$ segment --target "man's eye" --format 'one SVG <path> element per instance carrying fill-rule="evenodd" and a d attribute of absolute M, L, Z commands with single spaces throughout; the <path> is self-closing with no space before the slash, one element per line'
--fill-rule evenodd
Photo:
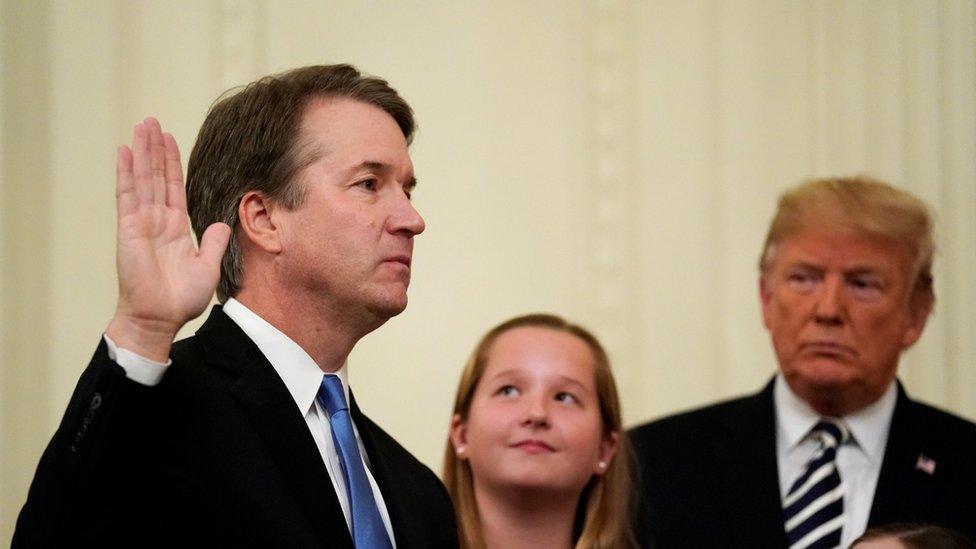
<path fill-rule="evenodd" d="M 376 179 L 371 178 L 358 182 L 357 185 L 367 190 L 372 191 L 376 190 L 377 184 Z"/>
<path fill-rule="evenodd" d="M 817 282 L 817 277 L 810 273 L 799 271 L 795 272 L 792 272 L 787 275 L 788 284 L 797 291 L 805 292 L 811 290 Z"/>
<path fill-rule="evenodd" d="M 850 282 L 851 285 L 856 288 L 880 288 L 880 282 L 876 280 L 871 278 L 861 277 L 856 277 L 858 278 L 853 278 Z"/>
<path fill-rule="evenodd" d="M 881 281 L 874 277 L 854 277 L 849 280 L 848 283 L 855 295 L 864 298 L 871 298 L 879 296 L 883 290 L 883 285 Z"/>

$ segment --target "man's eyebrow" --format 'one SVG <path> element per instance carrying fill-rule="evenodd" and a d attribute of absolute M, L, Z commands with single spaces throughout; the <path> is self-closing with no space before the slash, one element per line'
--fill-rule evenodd
<path fill-rule="evenodd" d="M 382 170 L 388 167 L 388 165 L 382 162 L 371 160 L 365 160 L 356 168 L 365 168 L 377 171 Z"/>
<path fill-rule="evenodd" d="M 799 259 L 787 265 L 788 268 L 796 268 L 808 270 L 813 270 L 820 271 L 824 270 L 823 266 L 816 263 L 815 262 L 802 259 Z"/>
<path fill-rule="evenodd" d="M 849 276 L 866 275 L 881 275 L 885 269 L 882 266 L 866 264 L 857 264 L 849 267 L 844 270 L 844 274 Z"/>

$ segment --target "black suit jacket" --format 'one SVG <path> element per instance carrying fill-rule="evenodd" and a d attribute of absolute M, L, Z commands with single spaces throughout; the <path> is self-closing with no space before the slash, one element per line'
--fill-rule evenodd
<path fill-rule="evenodd" d="M 760 393 L 654 421 L 631 430 L 640 468 L 640 511 L 638 528 L 642 545 L 662 549 L 677 547 L 728 547 L 771 548 L 787 547 L 782 517 L 775 435 L 776 424 L 771 382 Z M 869 520 L 869 526 L 905 521 L 942 524 L 976 539 L 976 424 L 909 399 L 899 383 L 897 400 Z M 934 475 L 916 468 L 920 454 L 936 462 Z"/>
<path fill-rule="evenodd" d="M 76 388 L 62 422 L 41 459 L 14 534 L 13 547 L 123 546 L 329 547 L 352 548 L 353 543 L 326 468 L 301 412 L 277 373 L 256 346 L 217 306 L 195 336 L 175 344 L 171 354 L 173 362 L 158 387 L 146 387 L 127 379 L 122 368 L 110 360 L 102 342 Z M 383 495 L 399 548 L 457 547 L 456 526 L 449 497 L 438 478 L 360 411 L 353 398 L 350 407 L 374 476 Z"/>

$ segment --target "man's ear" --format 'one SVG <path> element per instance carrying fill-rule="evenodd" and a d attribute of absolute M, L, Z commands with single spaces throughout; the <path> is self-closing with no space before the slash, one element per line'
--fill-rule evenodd
<path fill-rule="evenodd" d="M 246 239 L 259 248 L 269 253 L 278 253 L 282 249 L 280 229 L 275 222 L 272 215 L 277 205 L 272 201 L 261 191 L 253 190 L 245 193 L 240 201 L 238 208 L 239 223 Z"/>
<path fill-rule="evenodd" d="M 912 346 L 921 336 L 923 332 L 934 306 L 934 296 L 930 290 L 928 291 L 916 289 L 913 294 L 909 299 L 909 318 L 903 335 L 902 348 L 904 350 Z"/>
<path fill-rule="evenodd" d="M 450 440 L 458 459 L 467 459 L 466 423 L 459 414 L 454 414 L 451 421 L 450 432 Z"/>
<path fill-rule="evenodd" d="M 762 273 L 759 278 L 758 285 L 761 309 L 764 325 L 768 329 L 770 325 L 770 315 L 772 307 L 772 289 L 770 283 L 768 282 L 766 273 Z"/>

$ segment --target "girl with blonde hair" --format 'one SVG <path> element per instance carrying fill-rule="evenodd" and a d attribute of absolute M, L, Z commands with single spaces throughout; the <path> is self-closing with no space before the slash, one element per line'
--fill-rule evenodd
<path fill-rule="evenodd" d="M 461 376 L 445 455 L 444 480 L 456 508 L 461 546 L 468 549 L 530 547 L 623 548 L 636 546 L 631 529 L 633 500 L 632 455 L 622 423 L 618 395 L 605 350 L 591 333 L 554 315 L 534 314 L 511 319 L 490 330 L 478 343 Z"/>

